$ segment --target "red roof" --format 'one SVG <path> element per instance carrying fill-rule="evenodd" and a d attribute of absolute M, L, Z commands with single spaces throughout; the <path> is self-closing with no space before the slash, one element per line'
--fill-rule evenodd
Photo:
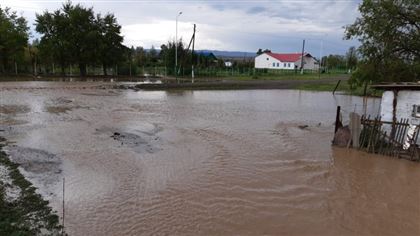
<path fill-rule="evenodd" d="M 295 62 L 299 60 L 300 60 L 302 53 L 265 53 L 268 55 L 282 62 Z M 310 57 L 310 54 L 306 53 L 304 53 L 304 55 L 309 55 Z"/>

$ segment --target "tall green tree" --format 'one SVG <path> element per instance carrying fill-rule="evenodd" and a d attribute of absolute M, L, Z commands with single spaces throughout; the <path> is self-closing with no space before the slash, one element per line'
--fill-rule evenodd
<path fill-rule="evenodd" d="M 346 64 L 346 60 L 344 56 L 342 55 L 334 55 L 330 54 L 330 55 L 322 57 L 322 65 L 329 70 L 332 69 L 344 68 Z"/>
<path fill-rule="evenodd" d="M 420 7 L 419 0 L 364 0 L 359 7 L 360 15 L 353 24 L 346 26 L 345 38 L 348 39 L 358 38 L 362 45 L 358 49 L 362 57 L 357 69 L 351 79 L 360 80 L 365 83 L 371 81 L 408 81 L 419 80 L 420 74 Z"/>
<path fill-rule="evenodd" d="M 64 15 L 67 19 L 69 21 L 69 25 L 66 26 L 68 35 L 67 39 L 69 43 L 68 47 L 70 48 L 70 57 L 77 63 L 78 63 L 81 76 L 86 76 L 86 71 L 87 65 L 94 64 L 99 55 L 98 53 L 99 51 L 97 47 L 100 38 L 99 29 L 99 25 L 94 15 L 93 8 L 86 8 L 79 4 L 73 6 L 69 1 L 63 5 L 63 11 Z"/>
<path fill-rule="evenodd" d="M 9 8 L 4 8 L 3 10 L 0 6 L 0 58 L 1 64 L 0 71 L 3 72 L 10 71 L 12 66 L 10 66 L 11 63 L 22 59 L 24 55 L 24 51 L 28 41 L 28 30 L 27 23 L 26 19 L 21 16 L 19 16 Z"/>
<path fill-rule="evenodd" d="M 351 47 L 350 47 L 346 54 L 347 68 L 351 70 L 354 70 L 356 68 L 358 61 L 357 51 L 355 47 L 353 46 Z"/>
<path fill-rule="evenodd" d="M 36 14 L 36 31 L 42 35 L 39 47 L 40 51 L 40 54 L 46 57 L 50 56 L 52 60 L 58 62 L 61 68 L 61 72 L 64 76 L 65 72 L 65 68 L 70 64 L 74 62 L 73 56 L 71 52 L 72 49 L 70 37 L 71 37 L 71 31 L 67 27 L 70 23 L 69 18 L 61 10 L 57 10 L 51 13 L 46 11 L 42 14 Z"/>
<path fill-rule="evenodd" d="M 122 45 L 123 37 L 119 34 L 121 34 L 121 26 L 117 22 L 117 20 L 113 14 L 108 14 L 104 16 L 106 17 L 101 18 L 99 14 L 97 17 L 97 21 L 99 22 L 99 28 L 100 38 L 99 42 L 100 54 L 99 60 L 103 67 L 103 71 L 104 75 L 107 75 L 107 68 L 117 64 L 123 57 L 124 50 L 127 49 Z"/>
<path fill-rule="evenodd" d="M 187 69 L 187 65 L 191 65 L 191 53 L 185 48 L 183 43 L 181 39 L 178 43 L 177 43 L 173 41 L 166 44 L 161 45 L 161 49 L 160 56 L 163 61 L 164 64 L 167 69 L 167 73 L 173 75 L 175 75 L 175 47 L 177 47 L 178 72 L 182 71 L 182 69 L 186 69 L 189 70 L 189 66 Z"/>
<path fill-rule="evenodd" d="M 87 66 L 99 63 L 103 65 L 105 75 L 107 71 L 108 66 L 115 65 L 122 59 L 126 48 L 122 44 L 123 38 L 120 34 L 121 27 L 113 14 L 107 14 L 103 17 L 94 13 L 93 8 L 84 8 L 81 4 L 73 5 L 70 1 L 63 4 L 62 8 L 51 13 L 47 11 L 40 15 L 36 14 L 36 31 L 42 34 L 41 42 L 39 47 L 41 51 L 50 51 L 55 59 L 61 66 L 63 74 L 65 68 L 70 64 L 78 64 L 81 76 L 85 76 L 87 72 Z"/>

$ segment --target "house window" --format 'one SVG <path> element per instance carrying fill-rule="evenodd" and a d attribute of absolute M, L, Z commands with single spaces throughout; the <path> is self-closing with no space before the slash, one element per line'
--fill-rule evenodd
<path fill-rule="evenodd" d="M 283 67 L 286 67 L 286 63 L 284 63 Z"/>
<path fill-rule="evenodd" d="M 288 67 L 291 67 L 290 63 L 288 63 Z"/>
<path fill-rule="evenodd" d="M 418 118 L 420 118 L 420 105 L 413 105 L 413 109 L 412 116 Z"/>
<path fill-rule="evenodd" d="M 277 63 L 277 67 L 279 67 L 279 63 Z"/>
<path fill-rule="evenodd" d="M 273 64 L 273 67 L 275 67 L 275 63 L 273 62 L 272 66 Z"/>

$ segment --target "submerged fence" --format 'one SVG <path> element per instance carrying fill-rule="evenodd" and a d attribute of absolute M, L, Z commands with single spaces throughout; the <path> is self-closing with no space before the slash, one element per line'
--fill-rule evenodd
<path fill-rule="evenodd" d="M 372 118 L 369 116 L 362 116 L 360 120 L 362 127 L 360 134 L 358 148 L 362 150 L 366 150 L 367 152 L 407 159 L 420 161 L 418 140 L 420 131 L 420 125 L 410 125 L 409 119 L 401 119 L 395 122 L 386 121 L 382 121 L 380 116 Z"/>

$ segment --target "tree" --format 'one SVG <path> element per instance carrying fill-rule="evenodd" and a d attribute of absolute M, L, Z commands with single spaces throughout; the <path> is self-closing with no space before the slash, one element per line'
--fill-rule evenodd
<path fill-rule="evenodd" d="M 345 57 L 341 55 L 335 55 L 329 54 L 331 55 L 325 56 L 322 59 L 322 65 L 329 70 L 332 69 L 344 68 L 346 64 L 345 59 Z"/>
<path fill-rule="evenodd" d="M 52 61 L 57 61 L 61 68 L 62 75 L 64 75 L 66 66 L 73 62 L 73 59 L 71 53 L 70 42 L 68 38 L 71 33 L 66 26 L 69 25 L 69 20 L 61 10 L 57 10 L 51 13 L 46 11 L 41 15 L 36 13 L 36 31 L 44 35 L 42 35 L 39 47 L 40 51 L 40 55 L 42 55 L 46 58 L 52 59 Z"/>
<path fill-rule="evenodd" d="M 352 77 L 353 80 L 361 80 L 365 83 L 372 81 L 412 81 L 419 80 L 420 74 L 420 5 L 418 0 L 364 0 L 359 7 L 360 15 L 353 24 L 346 27 L 345 34 L 346 39 L 358 38 L 361 44 L 358 50 L 362 57 L 358 67 Z"/>
<path fill-rule="evenodd" d="M 31 44 L 28 45 L 27 50 L 31 65 L 32 65 L 32 72 L 34 76 L 37 76 L 38 72 L 37 66 L 39 62 L 39 50 L 38 48 L 39 42 L 38 40 L 34 40 Z"/>
<path fill-rule="evenodd" d="M 54 59 L 58 61 L 61 66 L 63 75 L 66 66 L 76 63 L 78 64 L 81 76 L 86 76 L 88 65 L 94 65 L 98 62 L 102 64 L 104 68 L 104 75 L 108 66 L 117 64 L 121 60 L 126 49 L 122 44 L 123 38 L 120 34 L 121 28 L 113 14 L 108 14 L 103 17 L 94 14 L 93 8 L 86 8 L 79 4 L 73 6 L 71 2 L 67 2 L 63 4 L 62 8 L 51 13 L 45 11 L 42 15 L 36 14 L 36 31 L 42 34 L 40 45 L 41 54 L 45 54 L 45 51 L 50 51 Z"/>
<path fill-rule="evenodd" d="M 100 41 L 99 45 L 100 51 L 100 57 L 99 59 L 102 64 L 103 68 L 104 75 L 107 75 L 107 67 L 117 64 L 122 58 L 125 47 L 122 45 L 123 37 L 120 35 L 121 27 L 117 22 L 116 17 L 112 14 L 108 14 L 102 19 L 99 14 L 97 17 L 97 22 L 99 22 L 100 32 Z"/>
<path fill-rule="evenodd" d="M 351 70 L 354 70 L 356 68 L 358 60 L 357 51 L 355 47 L 350 47 L 346 54 L 347 68 Z"/>
<path fill-rule="evenodd" d="M 0 8 L 0 56 L 1 64 L 0 71 L 4 73 L 9 70 L 10 66 L 10 62 L 19 60 L 22 60 L 24 54 L 24 50 L 27 45 L 29 34 L 28 36 L 28 31 L 27 22 L 25 18 L 17 16 L 16 12 L 12 12 L 9 7 L 4 9 Z"/>
<path fill-rule="evenodd" d="M 191 55 L 184 46 L 184 45 L 181 39 L 177 44 L 173 40 L 172 42 L 168 42 L 167 45 L 161 45 L 161 50 L 160 54 L 163 61 L 167 69 L 167 73 L 170 74 L 175 75 L 175 48 L 177 45 L 178 66 L 177 70 L 181 72 L 181 68 L 183 68 L 187 70 L 189 70 L 189 66 L 187 69 L 185 65 L 191 65 Z"/>
<path fill-rule="evenodd" d="M 158 53 L 154 46 L 152 45 L 151 49 L 146 53 L 146 62 L 147 66 L 152 66 L 156 65 L 156 64 L 158 61 Z"/>

